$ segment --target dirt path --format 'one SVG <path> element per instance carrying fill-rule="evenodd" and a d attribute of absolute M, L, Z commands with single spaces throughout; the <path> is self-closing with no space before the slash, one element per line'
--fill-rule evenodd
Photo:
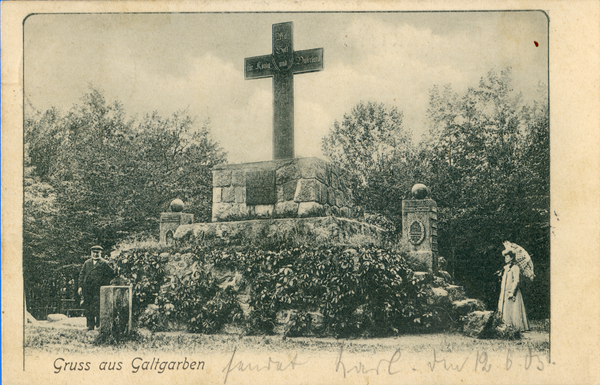
<path fill-rule="evenodd" d="M 125 342 L 118 346 L 94 346 L 94 340 L 99 331 L 87 331 L 85 317 L 77 317 L 54 322 L 38 321 L 35 325 L 29 324 L 26 328 L 26 353 L 35 351 L 81 353 L 94 351 L 99 353 L 104 352 L 161 351 L 179 353 L 194 351 L 215 351 L 228 350 L 238 347 L 251 351 L 300 350 L 310 352 L 330 352 L 337 351 L 343 346 L 344 350 L 350 352 L 373 353 L 392 350 L 399 348 L 416 353 L 429 351 L 433 348 L 448 352 L 469 352 L 474 350 L 503 351 L 510 349 L 516 351 L 525 351 L 529 349 L 546 354 L 550 346 L 549 333 L 537 331 L 524 332 L 521 339 L 512 341 L 475 339 L 458 333 L 417 334 L 383 338 L 371 338 L 341 339 L 308 337 L 286 338 L 279 336 L 243 336 L 235 334 L 204 335 L 181 332 L 169 332 L 151 333 L 144 329 L 139 330 L 139 336 L 136 340 Z"/>

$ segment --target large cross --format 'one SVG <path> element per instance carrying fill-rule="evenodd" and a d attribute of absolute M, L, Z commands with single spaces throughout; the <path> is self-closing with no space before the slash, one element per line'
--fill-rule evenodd
<path fill-rule="evenodd" d="M 314 72 L 323 70 L 323 48 L 312 49 L 297 51 L 293 51 L 293 22 L 286 22 L 272 25 L 272 54 L 268 55 L 246 58 L 244 63 L 245 73 L 245 79 L 253 79 L 273 77 L 273 159 L 279 159 L 294 158 L 294 108 L 293 75 L 301 73 Z"/>

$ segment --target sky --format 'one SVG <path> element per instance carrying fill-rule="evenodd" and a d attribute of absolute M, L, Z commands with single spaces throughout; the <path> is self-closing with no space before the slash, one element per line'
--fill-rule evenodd
<path fill-rule="evenodd" d="M 538 11 L 521 12 L 412 12 L 362 13 L 229 13 L 39 14 L 28 17 L 24 25 L 24 76 L 26 113 L 55 107 L 65 113 L 93 87 L 103 91 L 107 102 L 120 101 L 128 115 L 138 118 L 155 111 L 165 118 L 180 109 L 197 118 L 198 126 L 206 119 L 210 119 L 211 136 L 227 151 L 229 163 L 272 160 L 273 91 L 271 78 L 244 80 L 244 58 L 272 54 L 271 24 L 293 21 L 293 50 L 324 48 L 324 71 L 294 75 L 295 123 L 295 157 L 315 156 L 323 158 L 320 139 L 360 101 L 380 102 L 404 112 L 404 127 L 413 131 L 414 140 L 418 142 L 428 129 L 426 115 L 431 87 L 449 84 L 459 94 L 474 86 L 491 70 L 499 71 L 511 66 L 515 90 L 523 92 L 525 102 L 537 99 L 538 82 L 548 85 L 548 22 L 545 14 Z"/>

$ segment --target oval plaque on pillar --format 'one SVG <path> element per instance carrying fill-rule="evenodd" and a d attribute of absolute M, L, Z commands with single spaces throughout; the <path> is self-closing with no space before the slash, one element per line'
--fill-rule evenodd
<path fill-rule="evenodd" d="M 412 244 L 417 245 L 423 242 L 423 241 L 425 237 L 425 229 L 423 224 L 419 221 L 413 221 L 410 226 L 409 229 L 409 240 Z"/>

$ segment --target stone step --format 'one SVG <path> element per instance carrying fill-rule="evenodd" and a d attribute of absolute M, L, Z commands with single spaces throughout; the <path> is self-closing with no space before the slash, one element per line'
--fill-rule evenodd
<path fill-rule="evenodd" d="M 452 302 L 467 299 L 466 293 L 465 290 L 463 286 L 453 285 L 449 285 L 444 289 L 448 291 L 450 301 Z"/>
<path fill-rule="evenodd" d="M 466 316 L 464 325 L 463 326 L 463 334 L 464 334 L 470 337 L 479 338 L 483 338 L 490 328 L 493 321 L 493 311 L 473 311 Z"/>
<path fill-rule="evenodd" d="M 486 310 L 485 304 L 481 300 L 469 298 L 463 300 L 457 301 L 453 301 L 452 304 L 453 311 L 455 311 L 458 316 L 465 316 L 470 313 L 474 311 L 482 311 Z"/>

